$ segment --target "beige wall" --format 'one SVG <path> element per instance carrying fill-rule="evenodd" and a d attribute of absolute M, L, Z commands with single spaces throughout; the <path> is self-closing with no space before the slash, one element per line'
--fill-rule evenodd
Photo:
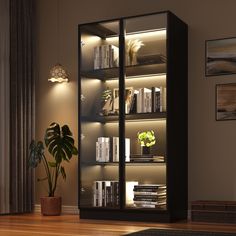
<path fill-rule="evenodd" d="M 68 70 L 70 74 L 70 83 L 63 85 L 54 85 L 47 82 L 49 68 L 57 61 L 56 52 L 56 0 L 38 0 L 38 42 L 38 64 L 39 74 L 37 84 L 37 108 L 36 112 L 37 130 L 37 137 L 42 138 L 45 129 L 50 122 L 55 121 L 69 124 L 77 138 L 77 120 L 78 116 L 77 107 L 77 64 L 78 60 L 77 49 L 77 24 L 119 17 L 165 10 L 170 10 L 186 22 L 189 26 L 189 200 L 202 199 L 229 200 L 236 200 L 236 121 L 215 122 L 215 84 L 220 83 L 236 82 L 236 75 L 205 78 L 204 73 L 204 45 L 206 39 L 211 39 L 236 36 L 235 24 L 236 20 L 236 1 L 232 0 L 225 1 L 219 0 L 198 1 L 194 0 L 180 0 L 176 1 L 166 0 L 128 0 L 101 0 L 97 1 L 87 0 L 60 0 L 60 36 L 59 40 L 60 48 L 60 61 Z M 74 160 L 70 165 L 66 166 L 68 178 L 66 182 L 61 182 L 57 193 L 62 195 L 64 205 L 77 205 L 77 160 Z M 43 184 L 36 184 L 36 203 L 40 196 L 45 194 Z M 38 169 L 36 175 L 41 174 Z"/>

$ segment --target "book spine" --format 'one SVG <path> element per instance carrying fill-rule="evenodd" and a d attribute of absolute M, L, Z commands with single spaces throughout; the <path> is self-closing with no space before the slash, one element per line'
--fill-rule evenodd
<path fill-rule="evenodd" d="M 130 139 L 129 138 L 125 138 L 125 160 L 126 162 L 130 162 Z"/>
<path fill-rule="evenodd" d="M 99 144 L 100 143 L 96 142 L 96 161 L 99 162 L 100 161 L 99 152 L 100 152 L 99 148 Z"/>

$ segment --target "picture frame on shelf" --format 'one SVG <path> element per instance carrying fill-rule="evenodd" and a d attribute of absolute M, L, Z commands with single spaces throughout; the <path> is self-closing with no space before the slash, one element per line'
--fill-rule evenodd
<path fill-rule="evenodd" d="M 130 113 L 131 104 L 133 99 L 134 93 L 134 88 L 132 87 L 129 87 L 125 88 L 125 113 L 128 114 Z M 113 90 L 113 111 L 115 114 L 119 114 L 119 90 L 120 89 L 116 88 L 114 89 Z"/>
<path fill-rule="evenodd" d="M 208 76 L 213 76 L 226 75 L 235 74 L 236 72 L 236 37 L 233 37 L 229 38 L 224 38 L 220 39 L 208 40 L 205 43 L 205 75 Z"/>
<path fill-rule="evenodd" d="M 217 121 L 236 120 L 236 83 L 228 83 L 226 84 L 217 84 L 216 87 L 216 119 Z"/>

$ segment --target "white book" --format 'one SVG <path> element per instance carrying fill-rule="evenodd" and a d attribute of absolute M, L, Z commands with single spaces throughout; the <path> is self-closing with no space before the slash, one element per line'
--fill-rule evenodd
<path fill-rule="evenodd" d="M 97 203 L 98 201 L 98 206 L 101 207 L 102 205 L 102 199 L 103 195 L 101 194 L 103 194 L 102 189 L 102 182 L 104 181 L 96 181 L 96 185 L 97 197 L 98 198 Z"/>
<path fill-rule="evenodd" d="M 125 138 L 125 160 L 126 162 L 130 162 L 130 138 Z"/>
<path fill-rule="evenodd" d="M 98 182 L 94 181 L 93 186 L 93 197 L 94 195 L 93 200 L 93 205 L 94 207 L 98 206 L 98 198 L 97 185 L 96 187 L 97 183 Z"/>
<path fill-rule="evenodd" d="M 100 143 L 96 142 L 96 161 L 99 162 L 100 161 L 99 150 L 99 144 Z"/>
<path fill-rule="evenodd" d="M 128 205 L 132 205 L 134 202 L 133 203 L 134 193 L 133 189 L 135 185 L 138 185 L 138 181 L 126 181 L 126 204 Z"/>
<path fill-rule="evenodd" d="M 104 143 L 105 153 L 105 157 L 104 158 L 105 162 L 109 162 L 109 158 L 110 148 L 110 138 L 106 139 L 105 139 Z"/>
<path fill-rule="evenodd" d="M 112 137 L 112 161 L 115 162 L 116 160 L 115 159 L 117 150 L 116 149 L 116 137 Z"/>
<path fill-rule="evenodd" d="M 100 57 L 99 52 L 99 46 L 98 46 L 94 48 L 94 69 L 100 69 L 99 60 L 99 55 Z"/>
<path fill-rule="evenodd" d="M 137 99 L 137 113 L 142 113 L 143 111 L 143 89 L 142 88 L 138 90 Z"/>
<path fill-rule="evenodd" d="M 109 138 L 107 137 L 98 137 L 98 141 L 99 151 L 100 162 L 106 162 L 106 146 L 105 142 L 108 142 Z"/>
<path fill-rule="evenodd" d="M 166 87 L 164 87 L 163 90 L 163 112 L 166 112 Z"/>
<path fill-rule="evenodd" d="M 165 112 L 166 110 L 166 87 L 161 86 L 160 89 L 160 112 Z"/>

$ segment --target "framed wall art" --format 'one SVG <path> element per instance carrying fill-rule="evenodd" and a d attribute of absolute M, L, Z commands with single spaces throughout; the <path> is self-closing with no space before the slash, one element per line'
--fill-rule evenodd
<path fill-rule="evenodd" d="M 216 120 L 236 120 L 236 83 L 231 83 L 227 84 L 217 84 L 216 87 Z"/>
<path fill-rule="evenodd" d="M 206 41 L 205 50 L 206 57 L 205 60 L 205 72 L 206 76 L 215 76 L 222 75 L 235 74 L 236 72 L 236 37 L 232 38 L 226 38 L 222 39 L 210 40 Z"/>

